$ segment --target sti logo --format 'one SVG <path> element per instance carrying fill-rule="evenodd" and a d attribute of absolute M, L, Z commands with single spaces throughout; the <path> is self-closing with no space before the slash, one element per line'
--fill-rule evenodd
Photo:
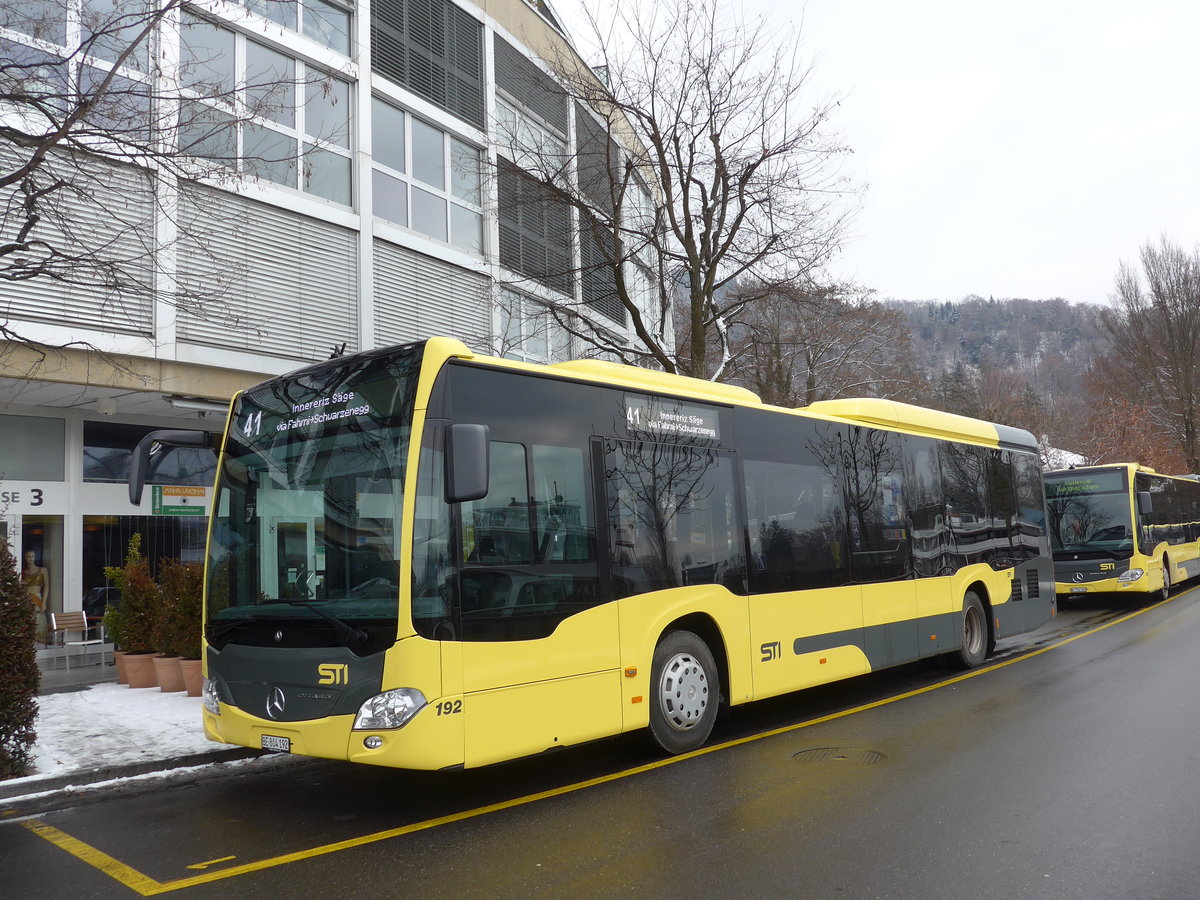
<path fill-rule="evenodd" d="M 319 676 L 318 684 L 324 685 L 343 684 L 348 684 L 348 664 L 319 664 L 317 668 Z"/>

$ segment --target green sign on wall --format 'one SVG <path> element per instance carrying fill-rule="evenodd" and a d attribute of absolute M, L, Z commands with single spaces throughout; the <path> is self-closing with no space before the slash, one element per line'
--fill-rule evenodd
<path fill-rule="evenodd" d="M 206 514 L 206 489 L 202 487 L 163 485 L 152 485 L 152 514 L 159 516 L 202 516 Z"/>

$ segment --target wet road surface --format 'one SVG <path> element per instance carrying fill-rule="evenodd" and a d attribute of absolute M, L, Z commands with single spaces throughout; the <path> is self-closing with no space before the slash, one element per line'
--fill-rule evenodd
<path fill-rule="evenodd" d="M 1004 643 L 993 665 L 963 677 L 932 665 L 914 666 L 739 709 L 719 724 L 709 748 L 693 756 L 664 761 L 637 735 L 513 764 L 454 774 L 417 774 L 306 760 L 287 760 L 267 771 L 200 782 L 0 824 L 4 882 L 14 897 L 115 897 L 162 893 L 200 897 L 301 897 L 351 893 L 358 897 L 602 897 L 635 893 L 649 897 L 1191 897 L 1200 890 L 1200 590 L 1133 613 L 1113 606 L 1075 607 L 1038 635 Z"/>

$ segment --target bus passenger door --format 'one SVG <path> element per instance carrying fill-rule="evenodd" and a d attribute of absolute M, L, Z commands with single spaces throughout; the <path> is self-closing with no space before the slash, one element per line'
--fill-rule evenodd
<path fill-rule="evenodd" d="M 589 473 L 587 446 L 569 447 L 492 440 L 489 494 L 481 500 L 461 503 L 461 561 L 458 583 L 466 765 L 476 766 L 620 732 L 619 645 L 616 606 L 601 597 L 597 559 L 594 490 Z"/>
<path fill-rule="evenodd" d="M 900 434 L 855 427 L 850 430 L 845 459 L 850 541 L 850 562 L 853 579 L 862 586 L 864 649 L 873 670 L 915 659 L 919 653 L 916 589 L 913 574 L 905 486 L 904 456 Z"/>

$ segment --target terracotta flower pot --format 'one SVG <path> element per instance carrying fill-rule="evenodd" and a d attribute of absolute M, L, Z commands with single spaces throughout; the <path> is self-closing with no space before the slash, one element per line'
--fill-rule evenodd
<path fill-rule="evenodd" d="M 202 660 L 196 659 L 181 659 L 180 664 L 188 697 L 197 697 L 201 695 L 203 674 L 202 669 Z"/>
<path fill-rule="evenodd" d="M 182 670 L 180 666 L 181 658 L 177 656 L 154 656 L 154 664 L 157 674 L 157 679 L 162 692 L 179 692 L 184 691 L 185 687 Z"/>
<path fill-rule="evenodd" d="M 113 653 L 117 676 L 117 684 L 128 684 L 128 676 L 126 671 L 125 662 L 126 651 L 120 650 L 114 650 Z"/>
<path fill-rule="evenodd" d="M 130 652 L 125 655 L 125 665 L 128 678 L 128 683 L 131 688 L 139 688 L 158 687 L 158 682 L 156 670 L 154 663 L 155 653 L 134 653 Z"/>

